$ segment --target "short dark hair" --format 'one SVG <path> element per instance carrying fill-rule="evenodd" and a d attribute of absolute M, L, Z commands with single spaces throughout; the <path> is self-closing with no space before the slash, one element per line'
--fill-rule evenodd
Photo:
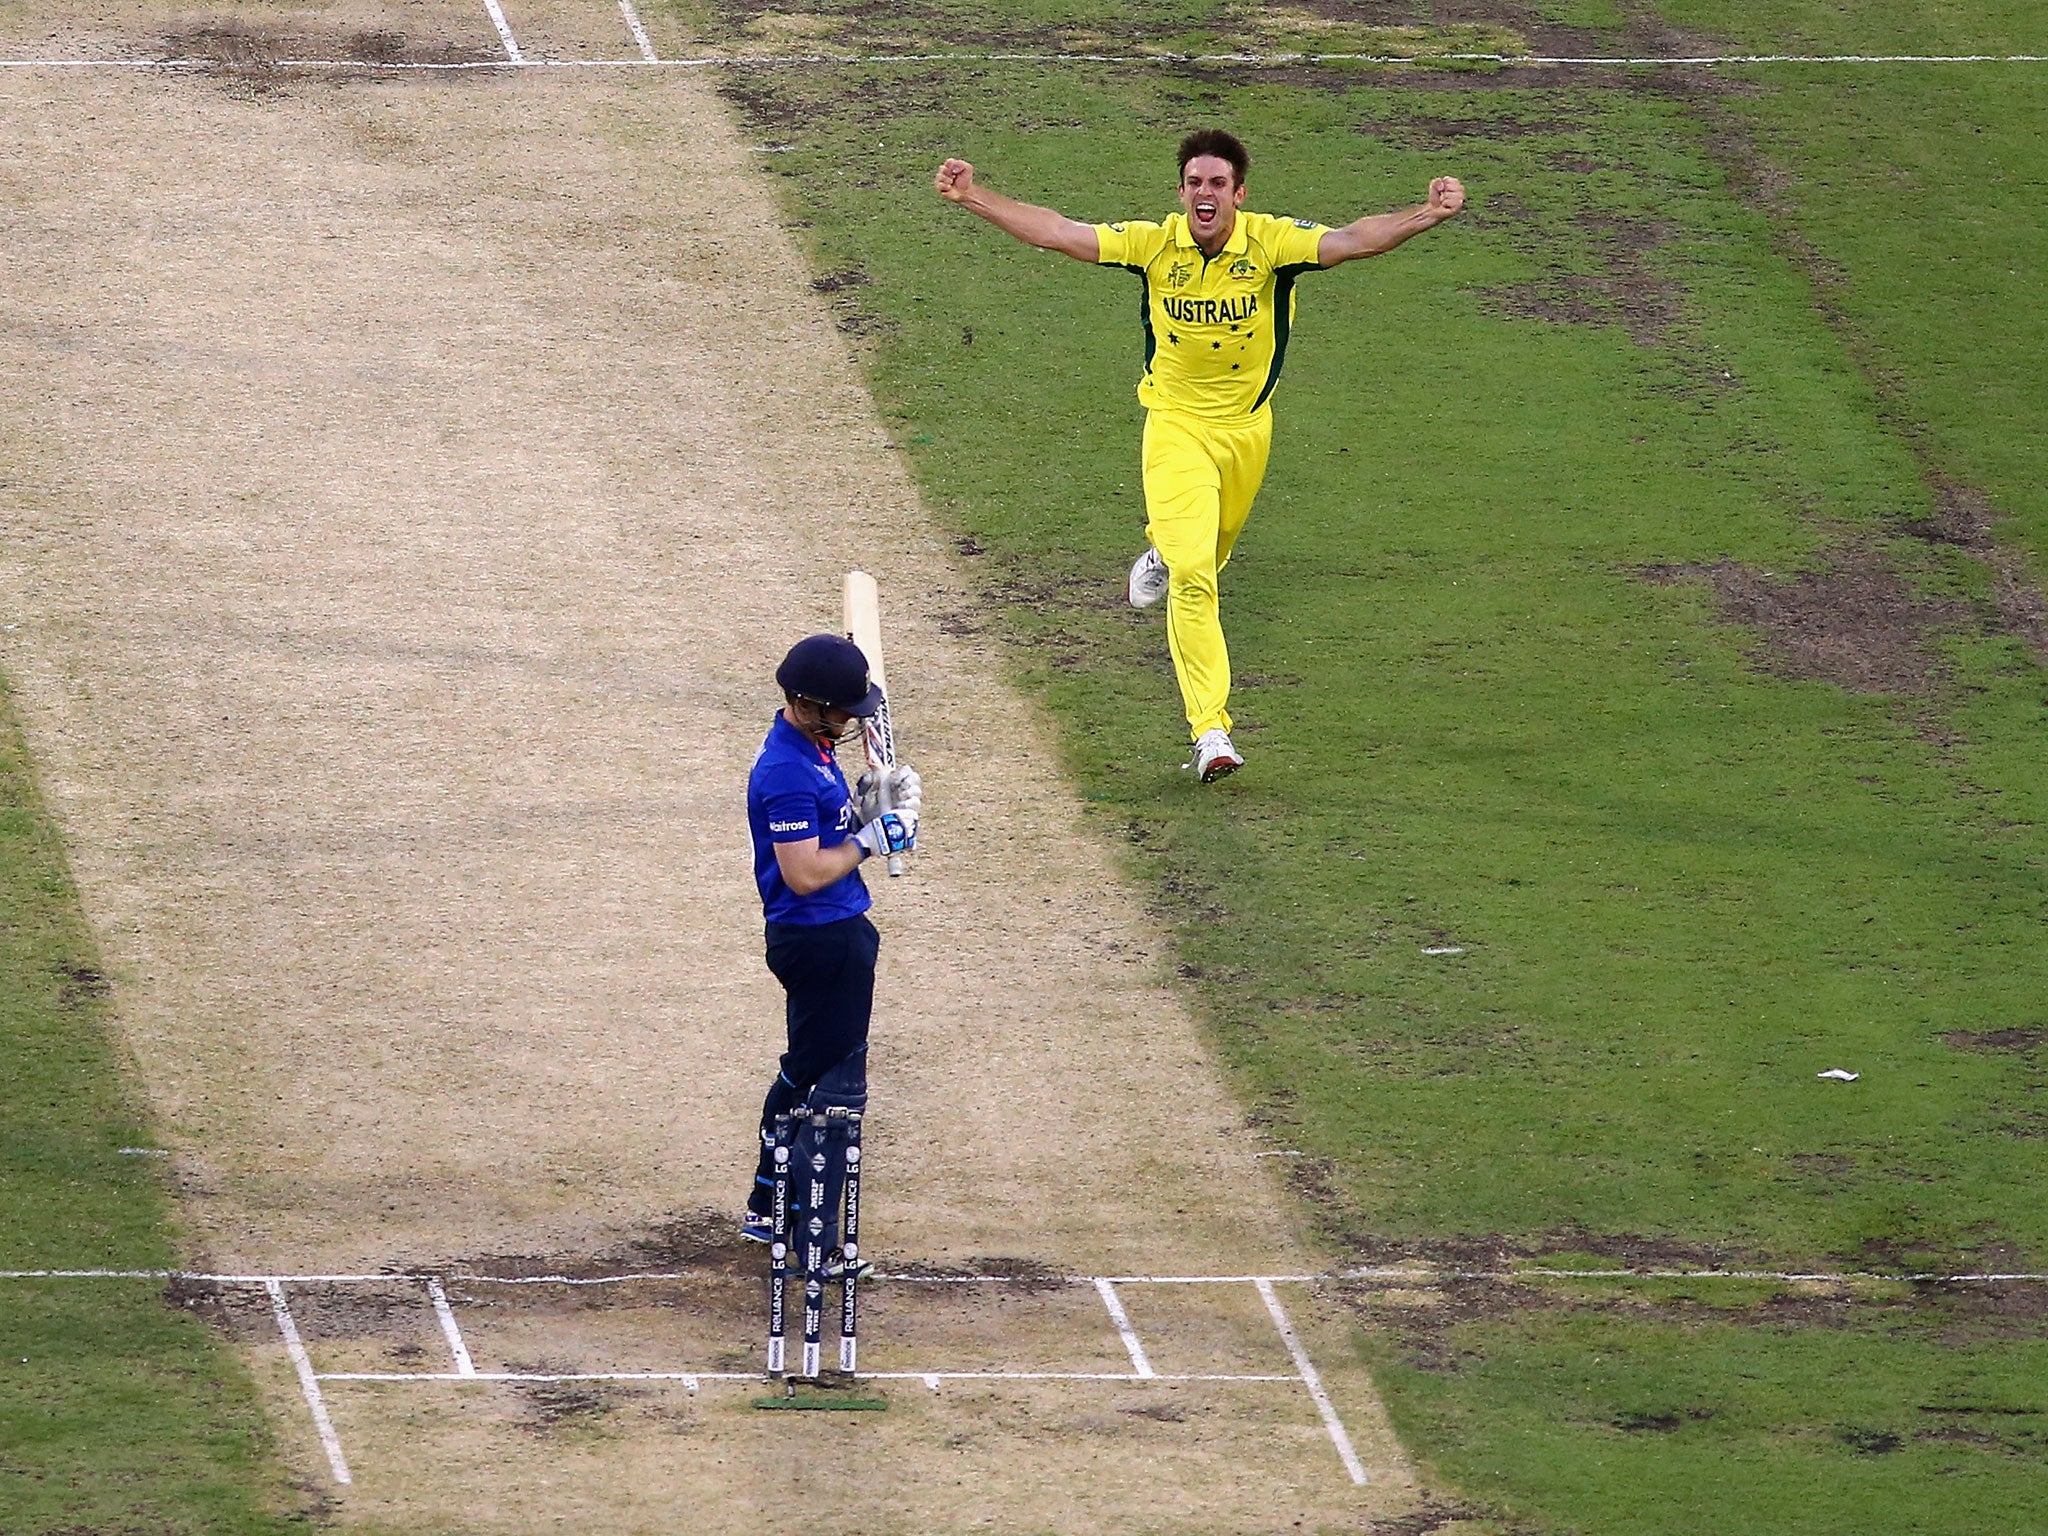
<path fill-rule="evenodd" d="M 1233 167 L 1235 185 L 1244 185 L 1251 160 L 1243 142 L 1226 130 L 1209 128 L 1192 131 L 1180 142 L 1178 154 L 1178 173 L 1184 177 L 1187 165 L 1192 159 L 1203 156 L 1212 156 L 1224 159 Z"/>

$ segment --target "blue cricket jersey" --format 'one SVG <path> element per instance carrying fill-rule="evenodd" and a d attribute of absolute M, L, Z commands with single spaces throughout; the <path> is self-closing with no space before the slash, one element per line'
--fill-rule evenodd
<path fill-rule="evenodd" d="M 849 787 L 834 758 L 796 729 L 778 712 L 750 772 L 747 800 L 756 878 L 768 922 L 818 926 L 867 912 L 872 899 L 857 868 L 809 897 L 796 895 L 783 881 L 773 844 L 817 838 L 821 848 L 832 848 L 850 839 L 855 831 L 855 812 Z"/>

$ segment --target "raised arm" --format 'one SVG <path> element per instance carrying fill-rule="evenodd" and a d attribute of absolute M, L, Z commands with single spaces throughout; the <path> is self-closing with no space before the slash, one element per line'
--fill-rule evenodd
<path fill-rule="evenodd" d="M 1093 265 L 1099 258 L 1099 241 L 1094 227 L 1068 218 L 1051 209 L 1024 203 L 976 185 L 972 164 L 950 157 L 937 170 L 934 185 L 939 194 L 998 227 L 1018 240 L 1039 248 L 1057 251 Z"/>
<path fill-rule="evenodd" d="M 1323 235 L 1318 246 L 1318 259 L 1324 268 L 1384 253 L 1457 214 L 1464 205 L 1464 187 L 1455 177 L 1439 177 L 1431 182 L 1426 204 L 1393 213 L 1366 216 Z"/>

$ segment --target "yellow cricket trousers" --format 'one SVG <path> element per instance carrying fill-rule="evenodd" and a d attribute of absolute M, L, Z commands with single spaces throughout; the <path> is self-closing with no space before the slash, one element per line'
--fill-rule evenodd
<path fill-rule="evenodd" d="M 1221 423 L 1184 413 L 1155 409 L 1148 413 L 1143 435 L 1142 460 L 1148 539 L 1168 568 L 1167 617 L 1168 642 L 1193 739 L 1214 728 L 1228 729 L 1229 660 L 1219 614 L 1219 575 L 1244 527 L 1265 472 L 1272 437 L 1269 408 L 1240 423 Z"/>

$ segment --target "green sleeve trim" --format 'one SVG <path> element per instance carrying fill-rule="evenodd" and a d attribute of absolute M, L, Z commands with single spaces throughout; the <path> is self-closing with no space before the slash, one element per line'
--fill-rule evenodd
<path fill-rule="evenodd" d="M 1156 336 L 1150 321 L 1149 294 L 1149 279 L 1144 266 L 1127 263 L 1117 263 L 1120 269 L 1139 276 L 1141 285 L 1139 312 L 1144 341 L 1144 372 L 1149 375 L 1152 369 L 1156 348 Z"/>
<path fill-rule="evenodd" d="M 1275 342 L 1273 355 L 1265 383 L 1251 409 L 1254 413 L 1265 404 L 1278 382 L 1283 366 L 1291 331 L 1292 289 L 1296 277 L 1303 272 L 1321 270 L 1320 262 L 1306 262 L 1275 268 Z"/>

